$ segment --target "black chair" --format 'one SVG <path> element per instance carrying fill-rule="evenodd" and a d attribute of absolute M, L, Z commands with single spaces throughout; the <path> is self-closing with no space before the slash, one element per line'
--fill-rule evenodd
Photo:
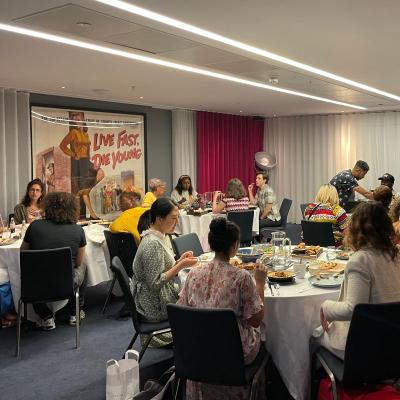
<path fill-rule="evenodd" d="M 148 335 L 147 339 L 144 344 L 143 344 L 139 354 L 139 361 L 140 361 L 150 342 L 153 337 L 165 333 L 170 332 L 169 321 L 164 321 L 155 323 L 145 322 L 141 321 L 140 315 L 137 312 L 135 302 L 130 288 L 128 276 L 120 259 L 116 256 L 112 261 L 111 269 L 116 277 L 123 293 L 126 305 L 130 312 L 135 332 L 126 350 L 126 351 L 132 348 L 139 334 L 144 334 Z"/>
<path fill-rule="evenodd" d="M 172 331 L 174 347 L 175 369 L 179 389 L 180 380 L 186 379 L 209 384 L 233 386 L 246 386 L 251 384 L 251 400 L 256 392 L 256 386 L 260 377 L 264 372 L 269 356 L 263 345 L 253 363 L 249 365 L 244 364 L 242 345 L 237 320 L 232 309 L 200 309 L 173 304 L 167 305 L 168 315 Z"/>
<path fill-rule="evenodd" d="M 290 199 L 284 198 L 281 204 L 279 212 L 281 217 L 281 221 L 280 219 L 281 224 L 279 226 L 262 228 L 260 231 L 260 236 L 264 239 L 271 238 L 271 233 L 277 231 L 285 231 L 286 228 L 288 215 L 292 204 L 292 200 Z"/>
<path fill-rule="evenodd" d="M 312 245 L 325 247 L 330 246 L 335 246 L 335 241 L 333 231 L 332 224 L 328 222 L 319 222 L 304 220 L 302 220 L 301 223 L 303 234 L 303 240 L 306 245 Z"/>
<path fill-rule="evenodd" d="M 339 359 L 325 348 L 320 347 L 313 353 L 312 362 L 312 398 L 315 398 L 318 387 L 318 381 L 316 377 L 316 368 L 319 361 L 331 380 L 334 400 L 338 399 L 337 395 L 336 380 L 344 386 L 349 385 L 362 385 L 368 383 L 377 383 L 388 380 L 400 378 L 400 349 L 398 342 L 400 335 L 400 302 L 395 303 L 371 304 L 360 304 L 355 307 L 351 321 L 346 344 L 344 360 Z"/>
<path fill-rule="evenodd" d="M 305 212 L 305 211 L 308 205 L 308 203 L 303 203 L 301 204 L 300 205 L 301 212 L 302 218 L 303 220 Z"/>
<path fill-rule="evenodd" d="M 243 211 L 232 211 L 227 213 L 227 219 L 235 223 L 239 226 L 240 230 L 240 240 L 241 246 L 251 245 L 253 238 L 252 228 L 253 224 L 254 214 L 254 210 L 245 210 Z"/>
<path fill-rule="evenodd" d="M 22 304 L 24 304 L 25 314 L 26 318 L 26 305 L 29 304 L 59 301 L 75 297 L 76 316 L 80 315 L 79 304 L 79 288 L 74 291 L 73 275 L 72 253 L 68 246 L 62 248 L 43 250 L 29 250 L 21 251 L 20 258 L 21 294 L 18 304 L 17 335 L 16 356 L 19 357 L 20 351 L 20 342 L 22 311 Z M 76 348 L 80 347 L 80 319 L 77 316 L 76 326 Z"/>
<path fill-rule="evenodd" d="M 133 272 L 133 263 L 137 250 L 137 246 L 133 236 L 131 233 L 113 233 L 107 230 L 104 231 L 104 232 L 110 257 L 110 263 L 114 257 L 118 256 L 121 261 L 124 268 L 128 276 L 132 278 Z M 105 302 L 102 309 L 103 315 L 109 301 L 115 284 L 116 278 L 114 273 L 111 284 L 109 288 Z"/>
<path fill-rule="evenodd" d="M 204 253 L 199 239 L 196 233 L 192 233 L 180 236 L 179 236 L 172 239 L 172 242 L 177 259 L 184 253 L 189 250 L 193 251 L 193 254 L 196 258 Z"/>

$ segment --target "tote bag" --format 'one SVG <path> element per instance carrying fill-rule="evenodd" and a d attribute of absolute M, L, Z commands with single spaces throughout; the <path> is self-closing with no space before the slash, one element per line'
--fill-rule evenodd
<path fill-rule="evenodd" d="M 119 361 L 114 360 L 114 359 L 107 361 L 106 397 L 106 400 L 131 400 L 139 391 L 139 366 L 138 362 L 139 356 L 138 352 L 134 350 L 128 350 L 125 354 L 125 358 Z"/>

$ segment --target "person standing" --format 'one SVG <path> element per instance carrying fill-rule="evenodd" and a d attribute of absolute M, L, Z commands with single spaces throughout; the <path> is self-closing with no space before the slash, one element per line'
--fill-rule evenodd
<path fill-rule="evenodd" d="M 364 161 L 358 160 L 352 169 L 342 171 L 337 174 L 330 180 L 330 184 L 336 187 L 339 197 L 339 203 L 341 207 L 345 208 L 348 202 L 354 199 L 354 191 L 359 193 L 368 199 L 373 200 L 373 196 L 372 192 L 367 190 L 359 185 L 358 182 L 359 180 L 363 179 L 369 170 L 368 164 Z"/>
<path fill-rule="evenodd" d="M 258 172 L 256 176 L 256 182 L 257 192 L 254 197 L 253 192 L 254 185 L 253 183 L 248 186 L 249 197 L 251 204 L 259 206 L 260 211 L 260 229 L 266 227 L 272 227 L 281 225 L 281 217 L 279 212 L 275 194 L 272 188 L 268 185 L 269 179 L 269 175 L 265 172 Z"/>
<path fill-rule="evenodd" d="M 395 201 L 400 199 L 400 194 L 396 191 L 393 188 L 393 187 L 395 180 L 394 176 L 388 173 L 384 173 L 380 178 L 377 179 L 381 181 L 381 185 L 382 185 L 386 186 L 390 188 L 392 192 L 392 199 L 391 203 L 389 207 L 390 208 L 392 207 Z"/>

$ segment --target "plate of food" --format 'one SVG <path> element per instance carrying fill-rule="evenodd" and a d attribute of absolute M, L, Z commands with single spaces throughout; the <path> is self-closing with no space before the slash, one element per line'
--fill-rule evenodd
<path fill-rule="evenodd" d="M 314 275 L 320 272 L 329 273 L 341 273 L 343 272 L 345 268 L 345 264 L 344 263 L 328 261 L 319 260 L 315 260 L 310 263 L 308 269 L 311 275 Z"/>
<path fill-rule="evenodd" d="M 257 261 L 260 257 L 264 255 L 264 253 L 262 250 L 258 250 L 254 248 L 250 247 L 246 247 L 244 248 L 240 248 L 237 253 L 236 255 L 242 262 L 246 263 L 253 262 L 253 263 Z"/>
<path fill-rule="evenodd" d="M 14 243 L 19 239 L 16 238 L 0 238 L 0 246 L 4 246 L 13 244 Z"/>
<path fill-rule="evenodd" d="M 293 272 L 289 271 L 276 271 L 272 272 L 268 272 L 267 275 L 269 281 L 272 282 L 284 283 L 287 282 L 293 282 L 294 280 L 295 275 Z"/>
<path fill-rule="evenodd" d="M 341 252 L 337 252 L 336 257 L 336 259 L 343 260 L 349 260 L 350 256 L 350 254 L 349 253 L 344 251 L 339 251 Z"/>
<path fill-rule="evenodd" d="M 300 244 L 293 248 L 292 251 L 292 255 L 296 257 L 308 258 L 312 259 L 312 258 L 316 259 L 321 254 L 323 250 L 321 246 L 317 246 L 307 245 L 304 243 L 300 243 Z"/>
<path fill-rule="evenodd" d="M 256 264 L 257 263 L 252 262 L 248 262 L 250 263 L 242 263 L 237 265 L 238 268 L 247 270 L 248 271 L 254 271 Z"/>
<path fill-rule="evenodd" d="M 309 278 L 309 282 L 314 286 L 324 288 L 333 288 L 340 287 L 343 281 L 344 277 L 343 275 L 337 274 L 330 275 L 324 274 L 319 274 L 312 276 Z"/>

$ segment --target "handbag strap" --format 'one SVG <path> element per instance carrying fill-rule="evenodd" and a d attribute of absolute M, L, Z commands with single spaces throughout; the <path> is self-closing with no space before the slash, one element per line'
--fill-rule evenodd
<path fill-rule="evenodd" d="M 322 203 L 318 203 L 311 211 L 307 218 L 307 220 L 310 220 L 311 216 L 313 215 L 316 210 Z"/>

